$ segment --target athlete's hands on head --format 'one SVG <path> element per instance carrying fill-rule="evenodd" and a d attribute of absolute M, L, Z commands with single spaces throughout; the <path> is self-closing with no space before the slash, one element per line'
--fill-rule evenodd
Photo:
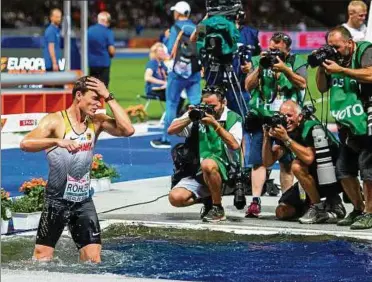
<path fill-rule="evenodd" d="M 87 83 L 86 81 L 87 88 L 91 90 L 96 92 L 97 94 L 105 99 L 108 98 L 110 93 L 103 82 L 93 77 L 89 77 Z"/>

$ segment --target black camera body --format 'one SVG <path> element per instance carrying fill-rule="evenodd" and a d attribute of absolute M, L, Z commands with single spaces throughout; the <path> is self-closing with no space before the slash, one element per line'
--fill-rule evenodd
<path fill-rule="evenodd" d="M 275 128 L 281 125 L 285 128 L 287 127 L 287 120 L 286 116 L 280 113 L 273 113 L 275 114 L 271 117 L 266 119 L 266 125 L 272 128 Z"/>
<path fill-rule="evenodd" d="M 206 116 L 206 113 L 211 115 L 215 115 L 216 113 L 214 110 L 214 105 L 202 104 L 200 105 L 196 105 L 189 113 L 189 117 L 193 123 L 194 122 L 199 121 Z"/>
<path fill-rule="evenodd" d="M 269 69 L 273 67 L 273 65 L 277 64 L 279 62 L 277 58 L 276 59 L 277 55 L 282 61 L 285 61 L 285 54 L 279 50 L 269 50 L 271 51 L 267 51 L 265 55 L 260 59 L 260 65 L 265 69 Z"/>
<path fill-rule="evenodd" d="M 254 47 L 256 46 L 248 45 L 240 45 L 238 48 L 238 54 L 241 66 L 242 65 L 244 65 L 251 60 L 252 55 L 256 48 Z"/>
<path fill-rule="evenodd" d="M 337 58 L 337 50 L 333 47 L 329 45 L 324 45 L 324 46 L 317 50 L 315 52 L 308 56 L 307 63 L 313 68 L 320 66 L 326 59 L 335 61 Z"/>
<path fill-rule="evenodd" d="M 303 116 L 305 120 L 310 120 L 314 118 L 313 115 L 316 111 L 316 108 L 311 104 L 304 104 L 302 108 L 301 113 Z"/>

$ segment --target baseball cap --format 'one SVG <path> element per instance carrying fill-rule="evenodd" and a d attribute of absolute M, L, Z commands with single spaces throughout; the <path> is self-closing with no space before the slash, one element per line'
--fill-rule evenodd
<path fill-rule="evenodd" d="M 170 10 L 173 11 L 175 11 L 183 15 L 189 15 L 191 11 L 191 7 L 190 6 L 187 2 L 183 1 L 179 1 L 181 2 L 177 2 L 175 6 L 172 6 Z"/>

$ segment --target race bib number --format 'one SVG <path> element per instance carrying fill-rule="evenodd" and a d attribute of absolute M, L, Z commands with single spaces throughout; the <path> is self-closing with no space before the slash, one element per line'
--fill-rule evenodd
<path fill-rule="evenodd" d="M 274 112 L 278 112 L 279 111 L 281 106 L 283 103 L 283 99 L 281 96 L 280 98 L 276 98 L 270 105 L 270 110 Z"/>
<path fill-rule="evenodd" d="M 63 198 L 66 200 L 74 202 L 80 202 L 88 198 L 89 198 L 90 194 L 89 195 L 90 187 L 90 172 L 89 172 L 80 179 L 76 179 L 69 175 L 67 175 L 67 181 Z"/>

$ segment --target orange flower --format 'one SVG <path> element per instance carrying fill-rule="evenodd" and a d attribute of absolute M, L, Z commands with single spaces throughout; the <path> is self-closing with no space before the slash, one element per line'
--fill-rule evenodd
<path fill-rule="evenodd" d="M 94 170 L 98 169 L 98 163 L 94 161 L 92 163 L 92 169 Z"/>
<path fill-rule="evenodd" d="M 95 154 L 95 156 L 94 157 L 100 160 L 104 159 L 102 158 L 104 157 L 100 154 Z"/>

